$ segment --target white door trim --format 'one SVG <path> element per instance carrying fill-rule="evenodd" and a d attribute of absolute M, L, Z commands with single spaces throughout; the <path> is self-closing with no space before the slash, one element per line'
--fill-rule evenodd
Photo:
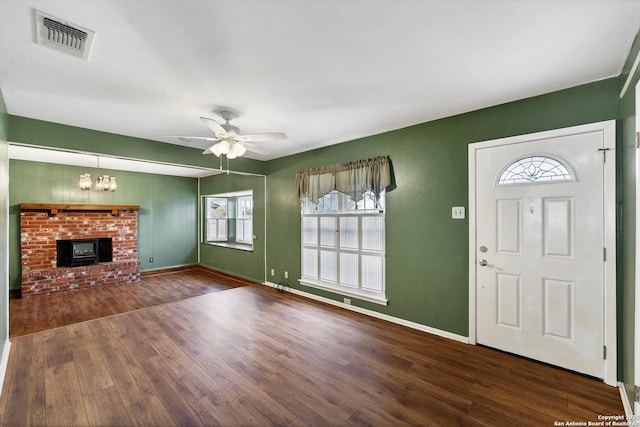
<path fill-rule="evenodd" d="M 640 211 L 640 148 L 636 141 L 635 158 L 635 186 L 636 200 L 635 213 L 636 223 L 635 228 L 636 232 L 635 237 L 635 285 L 634 336 L 634 380 L 633 384 L 635 396 L 635 387 L 640 385 L 640 285 L 640 225 L 638 222 Z M 636 105 L 636 122 L 635 124 L 636 138 L 640 135 L 640 82 L 635 87 L 636 95 L 635 101 Z M 640 403 L 632 399 L 633 411 L 636 415 L 640 413 Z M 636 65 L 640 60 L 640 52 L 636 59 Z"/>
<path fill-rule="evenodd" d="M 605 145 L 609 150 L 606 154 L 607 158 L 604 170 L 604 229 L 605 233 L 604 242 L 607 253 L 607 261 L 604 266 L 604 279 L 605 283 L 604 300 L 604 342 L 607 349 L 607 356 L 604 362 L 604 382 L 609 385 L 616 386 L 617 376 L 616 303 L 616 189 L 615 120 L 601 122 L 493 140 L 469 144 L 468 150 L 469 206 L 469 344 L 476 344 L 476 256 L 477 252 L 476 227 L 476 150 L 492 147 L 537 140 L 599 131 L 603 133 Z"/>

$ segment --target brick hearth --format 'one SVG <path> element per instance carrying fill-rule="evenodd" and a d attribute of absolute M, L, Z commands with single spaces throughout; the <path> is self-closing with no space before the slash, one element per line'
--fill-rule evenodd
<path fill-rule="evenodd" d="M 137 251 L 137 225 L 138 219 L 136 210 L 123 210 L 114 215 L 111 209 L 99 210 L 99 205 L 88 211 L 81 210 L 75 211 L 71 205 L 51 216 L 51 210 L 46 211 L 26 209 L 23 204 L 21 211 L 22 296 L 27 297 L 39 294 L 47 294 L 74 289 L 138 281 L 140 277 L 140 264 Z M 71 268 L 56 266 L 56 239 L 69 239 L 104 238 L 111 237 L 113 246 L 113 261 L 91 265 Z"/>

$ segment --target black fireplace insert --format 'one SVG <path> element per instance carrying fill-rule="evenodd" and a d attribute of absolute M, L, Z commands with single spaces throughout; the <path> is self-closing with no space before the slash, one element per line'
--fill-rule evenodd
<path fill-rule="evenodd" d="M 94 239 L 82 239 L 56 240 L 57 262 L 57 267 L 71 267 L 91 265 L 101 262 L 112 262 L 112 238 L 96 238 Z"/>

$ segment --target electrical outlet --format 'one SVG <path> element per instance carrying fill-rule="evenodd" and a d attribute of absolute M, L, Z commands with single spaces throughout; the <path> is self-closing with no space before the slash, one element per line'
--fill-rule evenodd
<path fill-rule="evenodd" d="M 452 211 L 451 218 L 454 219 L 465 219 L 465 207 L 463 206 L 459 206 L 455 207 L 452 207 Z"/>
<path fill-rule="evenodd" d="M 275 272 L 273 268 L 270 270 L 271 277 L 272 276 L 276 275 L 275 274 Z"/>
<path fill-rule="evenodd" d="M 284 278 L 287 279 L 288 277 L 288 273 L 286 270 L 284 273 Z"/>
<path fill-rule="evenodd" d="M 345 298 L 344 297 L 343 302 L 346 304 L 350 305 L 351 303 L 351 299 L 347 298 Z"/>
<path fill-rule="evenodd" d="M 154 257 L 149 257 L 149 262 L 152 263 L 154 262 Z"/>

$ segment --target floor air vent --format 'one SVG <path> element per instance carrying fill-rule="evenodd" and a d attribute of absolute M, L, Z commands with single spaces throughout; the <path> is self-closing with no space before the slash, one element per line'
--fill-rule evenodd
<path fill-rule="evenodd" d="M 37 10 L 35 10 L 36 40 L 37 43 L 70 55 L 88 60 L 94 36 L 94 32 L 54 17 Z"/>

